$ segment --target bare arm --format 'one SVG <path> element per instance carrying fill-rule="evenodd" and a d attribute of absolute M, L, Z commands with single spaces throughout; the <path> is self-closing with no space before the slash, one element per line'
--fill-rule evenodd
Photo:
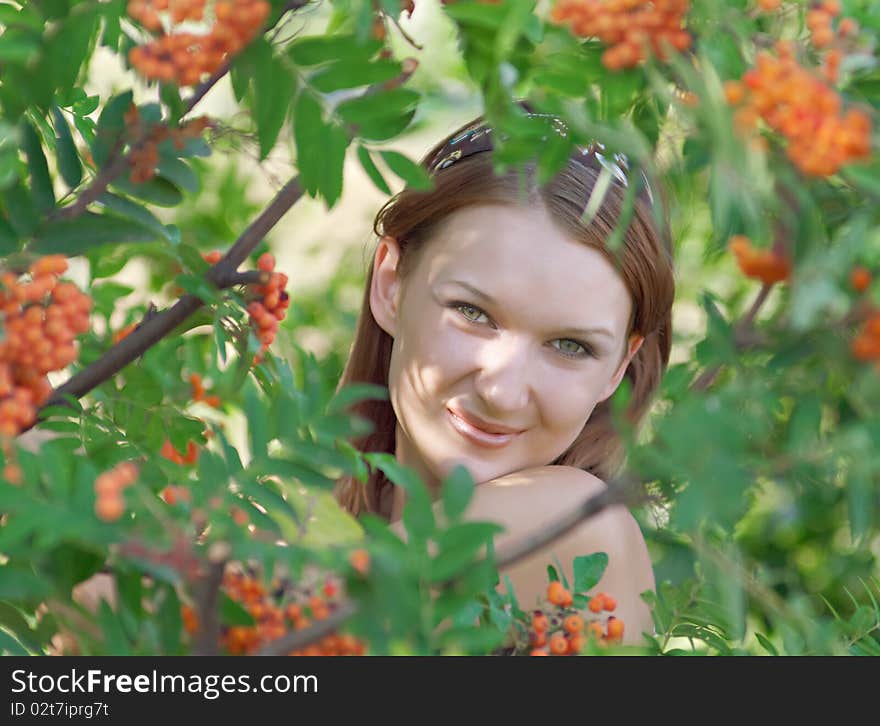
<path fill-rule="evenodd" d="M 533 608 L 546 591 L 547 581 L 546 567 L 556 557 L 562 565 L 568 578 L 572 578 L 571 565 L 574 557 L 602 551 L 608 555 L 609 563 L 601 581 L 592 592 L 605 591 L 619 603 L 614 614 L 625 622 L 624 643 L 643 644 L 642 632 L 654 632 L 649 608 L 640 598 L 641 593 L 655 588 L 653 572 L 645 542 L 637 523 L 625 506 L 615 506 L 584 522 L 555 542 L 537 550 L 521 561 L 501 571 L 502 581 L 505 575 L 509 577 L 520 605 L 525 611 Z M 479 485 L 465 516 L 470 520 L 494 521 L 505 527 L 505 532 L 497 536 L 495 542 L 499 554 L 525 537 L 548 526 L 563 513 L 569 511 L 591 496 L 605 490 L 605 484 L 593 475 L 573 467 L 547 466 L 520 471 Z M 401 522 L 390 525 L 399 534 L 404 534 Z"/>

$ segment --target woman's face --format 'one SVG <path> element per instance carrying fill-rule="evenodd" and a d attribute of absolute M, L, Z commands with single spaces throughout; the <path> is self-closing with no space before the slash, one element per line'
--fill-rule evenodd
<path fill-rule="evenodd" d="M 376 321 L 394 338 L 389 374 L 390 399 L 397 418 L 397 460 L 416 469 L 433 486 L 459 464 L 466 466 L 477 484 L 525 468 L 550 464 L 573 443 L 597 404 L 613 394 L 642 338 L 626 335 L 632 300 L 614 267 L 597 251 L 564 235 L 541 208 L 488 205 L 466 208 L 450 216 L 421 251 L 403 280 L 397 272 L 398 248 L 395 240 L 384 237 L 376 253 L 370 303 Z"/>

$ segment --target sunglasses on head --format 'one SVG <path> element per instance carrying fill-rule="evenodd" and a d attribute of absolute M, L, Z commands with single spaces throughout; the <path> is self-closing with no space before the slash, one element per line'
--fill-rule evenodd
<path fill-rule="evenodd" d="M 432 175 L 447 168 L 461 160 L 482 152 L 493 150 L 493 128 L 482 121 L 478 121 L 453 136 L 427 163 L 427 171 Z M 623 153 L 615 153 L 610 159 L 604 154 L 605 148 L 600 142 L 595 141 L 586 147 L 577 147 L 577 152 L 573 158 L 587 167 L 594 167 L 592 160 L 608 172 L 624 187 L 628 187 L 628 159 Z M 568 137 L 567 128 L 561 119 L 550 114 L 530 113 L 525 114 L 527 118 L 539 118 L 549 121 L 551 129 L 562 137 Z M 646 174 L 641 170 L 642 182 L 649 202 L 653 204 L 654 200 Z"/>

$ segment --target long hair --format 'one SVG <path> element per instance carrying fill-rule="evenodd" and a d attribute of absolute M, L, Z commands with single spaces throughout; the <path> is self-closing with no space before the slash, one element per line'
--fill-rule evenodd
<path fill-rule="evenodd" d="M 573 238 L 597 250 L 616 267 L 632 299 L 632 312 L 627 335 L 636 332 L 645 337 L 642 345 L 628 365 L 625 375 L 632 389 L 625 416 L 636 427 L 646 413 L 668 363 L 671 346 L 671 311 L 675 292 L 670 235 L 665 216 L 658 226 L 650 197 L 661 190 L 643 190 L 637 195 L 631 220 L 618 249 L 612 251 L 606 243 L 615 228 L 623 208 L 626 187 L 618 181 L 611 184 L 589 225 L 581 219 L 604 166 L 595 156 L 574 155 L 562 171 L 544 185 L 538 185 L 535 165 L 527 165 L 500 175 L 494 173 L 491 153 L 471 153 L 436 171 L 436 161 L 464 131 L 478 123 L 480 118 L 454 132 L 430 151 L 420 163 L 433 172 L 434 188 L 428 191 L 405 189 L 390 199 L 377 213 L 373 230 L 377 237 L 395 237 L 400 248 L 398 272 L 404 278 L 442 219 L 464 207 L 487 204 L 543 204 L 554 221 Z M 613 421 L 609 398 L 597 405 L 576 440 L 552 463 L 582 468 L 605 480 L 615 474 L 623 463 L 623 444 Z M 393 339 L 375 321 L 369 303 L 373 264 L 369 266 L 360 314 L 350 355 L 338 386 L 361 382 L 387 386 Z M 334 493 L 341 506 L 356 516 L 367 511 L 389 519 L 393 486 L 379 470 L 373 470 L 365 484 L 347 476 L 338 482 Z M 390 400 L 370 400 L 351 407 L 351 411 L 373 423 L 373 432 L 351 442 L 359 451 L 394 453 L 396 418 Z"/>

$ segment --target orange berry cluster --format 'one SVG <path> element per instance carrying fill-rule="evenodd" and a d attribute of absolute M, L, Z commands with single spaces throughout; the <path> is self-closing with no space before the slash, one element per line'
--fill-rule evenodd
<path fill-rule="evenodd" d="M 138 108 L 133 103 L 123 118 L 126 124 L 126 136 L 134 145 L 129 155 L 129 163 L 132 168 L 130 179 L 133 183 L 143 183 L 153 178 L 160 160 L 158 148 L 163 141 L 170 140 L 178 151 L 183 149 L 188 139 L 197 138 L 212 124 L 207 117 L 194 118 L 175 128 L 170 128 L 163 124 L 154 124 L 148 129 L 144 127 Z"/>
<path fill-rule="evenodd" d="M 853 340 L 851 344 L 851 350 L 854 357 L 861 361 L 876 361 L 878 370 L 880 370 L 880 311 L 874 311 L 865 322 L 860 332 Z"/>
<path fill-rule="evenodd" d="M 729 105 L 738 107 L 734 116 L 735 127 L 743 134 L 753 134 L 760 120 L 787 139 L 786 154 L 804 174 L 821 177 L 835 174 L 842 165 L 861 159 L 865 159 L 870 155 L 871 119 L 863 110 L 851 109 L 842 114 L 840 96 L 821 79 L 799 64 L 789 43 L 779 42 L 776 47 L 777 57 L 765 51 L 758 54 L 756 66 L 745 73 L 740 81 L 727 81 L 723 87 Z"/>
<path fill-rule="evenodd" d="M 832 26 L 833 19 L 840 14 L 840 3 L 836 0 L 827 0 L 815 5 L 807 12 L 806 23 L 811 35 L 811 42 L 816 49 L 827 49 L 821 69 L 821 74 L 828 83 L 837 84 L 840 64 L 844 54 L 841 46 L 845 44 L 858 33 L 859 28 L 857 22 L 851 18 L 841 18 L 836 33 Z"/>
<path fill-rule="evenodd" d="M 247 307 L 251 322 L 256 331 L 257 337 L 261 344 L 261 349 L 254 359 L 254 365 L 261 363 L 264 354 L 274 340 L 281 321 L 286 317 L 286 311 L 290 303 L 288 294 L 284 290 L 288 281 L 287 275 L 279 272 L 274 272 L 275 258 L 268 252 L 261 255 L 257 262 L 258 270 L 269 274 L 266 284 L 253 286 L 258 299 L 251 301 Z"/>
<path fill-rule="evenodd" d="M 203 383 L 201 375 L 197 373 L 190 374 L 189 381 L 193 390 L 193 401 L 201 401 L 214 408 L 220 408 L 222 404 L 220 397 L 215 394 L 207 394 L 206 390 Z"/>
<path fill-rule="evenodd" d="M 589 636 L 602 645 L 619 642 L 623 635 L 623 621 L 613 616 L 608 617 L 604 627 L 600 621 L 594 620 L 586 623 L 582 615 L 572 609 L 573 596 L 560 582 L 554 581 L 548 585 L 546 599 L 554 608 L 533 611 L 528 632 L 531 656 L 562 655 L 578 655 L 583 649 Z M 616 609 L 616 600 L 605 593 L 600 593 L 590 600 L 588 610 L 597 615 L 604 611 L 611 612 Z"/>
<path fill-rule="evenodd" d="M 67 270 L 67 261 L 62 255 L 51 255 L 39 259 L 30 265 L 27 276 L 23 277 L 9 270 L 0 274 L 0 329 L 4 330 L 0 344 L 0 439 L 10 440 L 35 422 L 38 409 L 50 395 L 52 387 L 46 376 L 49 372 L 63 369 L 75 361 L 78 355 L 75 338 L 89 329 L 89 317 L 93 301 L 71 282 L 59 281 L 59 276 Z"/>
<path fill-rule="evenodd" d="M 788 279 L 791 272 L 791 263 L 787 256 L 775 250 L 767 250 L 755 248 L 749 238 L 743 235 L 735 235 L 730 239 L 728 246 L 735 256 L 740 270 L 748 277 L 760 280 L 767 286 Z"/>
<path fill-rule="evenodd" d="M 609 46 L 603 53 L 601 59 L 604 66 L 610 70 L 616 70 L 634 67 L 647 59 L 648 55 L 652 53 L 661 60 L 666 60 L 670 48 L 680 52 L 689 48 L 691 44 L 691 35 L 681 27 L 689 6 L 688 0 L 557 0 L 551 12 L 551 19 L 558 23 L 567 23 L 575 34 L 582 37 L 596 37 Z"/>
<path fill-rule="evenodd" d="M 338 602 L 341 590 L 339 584 L 333 579 L 327 579 L 319 589 L 312 590 L 304 589 L 300 590 L 276 587 L 270 592 L 258 578 L 239 571 L 228 570 L 224 575 L 223 588 L 230 598 L 242 605 L 256 623 L 250 626 L 221 626 L 221 646 L 233 656 L 253 653 L 266 643 L 284 636 L 289 631 L 306 629 L 315 620 L 323 620 L 329 617 Z M 288 655 L 363 655 L 367 649 L 364 642 L 348 634 L 331 633 L 319 641 L 300 650 L 291 651 Z M 182 615 L 186 631 L 191 634 L 197 632 L 199 625 L 198 615 L 189 607 L 184 605 Z"/>
<path fill-rule="evenodd" d="M 203 35 L 186 32 L 165 33 L 144 45 L 133 48 L 129 54 L 129 62 L 145 79 L 165 82 L 174 82 L 180 87 L 197 85 L 205 75 L 215 73 L 228 58 L 243 49 L 257 34 L 265 22 L 271 10 L 270 4 L 264 0 L 218 0 L 214 6 L 214 21 L 209 31 Z M 158 31 L 162 29 L 159 10 L 170 9 L 171 21 L 176 23 L 188 19 L 201 20 L 204 10 L 204 0 L 178 0 L 170 3 L 166 0 L 132 0 L 128 7 L 129 14 L 149 30 Z"/>
<path fill-rule="evenodd" d="M 165 11 L 169 13 L 172 22 L 180 23 L 186 20 L 201 21 L 204 15 L 206 0 L 130 0 L 127 6 L 128 15 L 139 22 L 145 28 L 152 31 L 158 31 L 162 29 L 160 13 Z"/>
<path fill-rule="evenodd" d="M 122 490 L 133 483 L 138 477 L 138 468 L 131 460 L 119 464 L 113 468 L 99 475 L 94 482 L 94 488 L 96 496 L 95 511 L 99 519 L 109 522 L 118 520 L 124 512 L 125 508 Z"/>

